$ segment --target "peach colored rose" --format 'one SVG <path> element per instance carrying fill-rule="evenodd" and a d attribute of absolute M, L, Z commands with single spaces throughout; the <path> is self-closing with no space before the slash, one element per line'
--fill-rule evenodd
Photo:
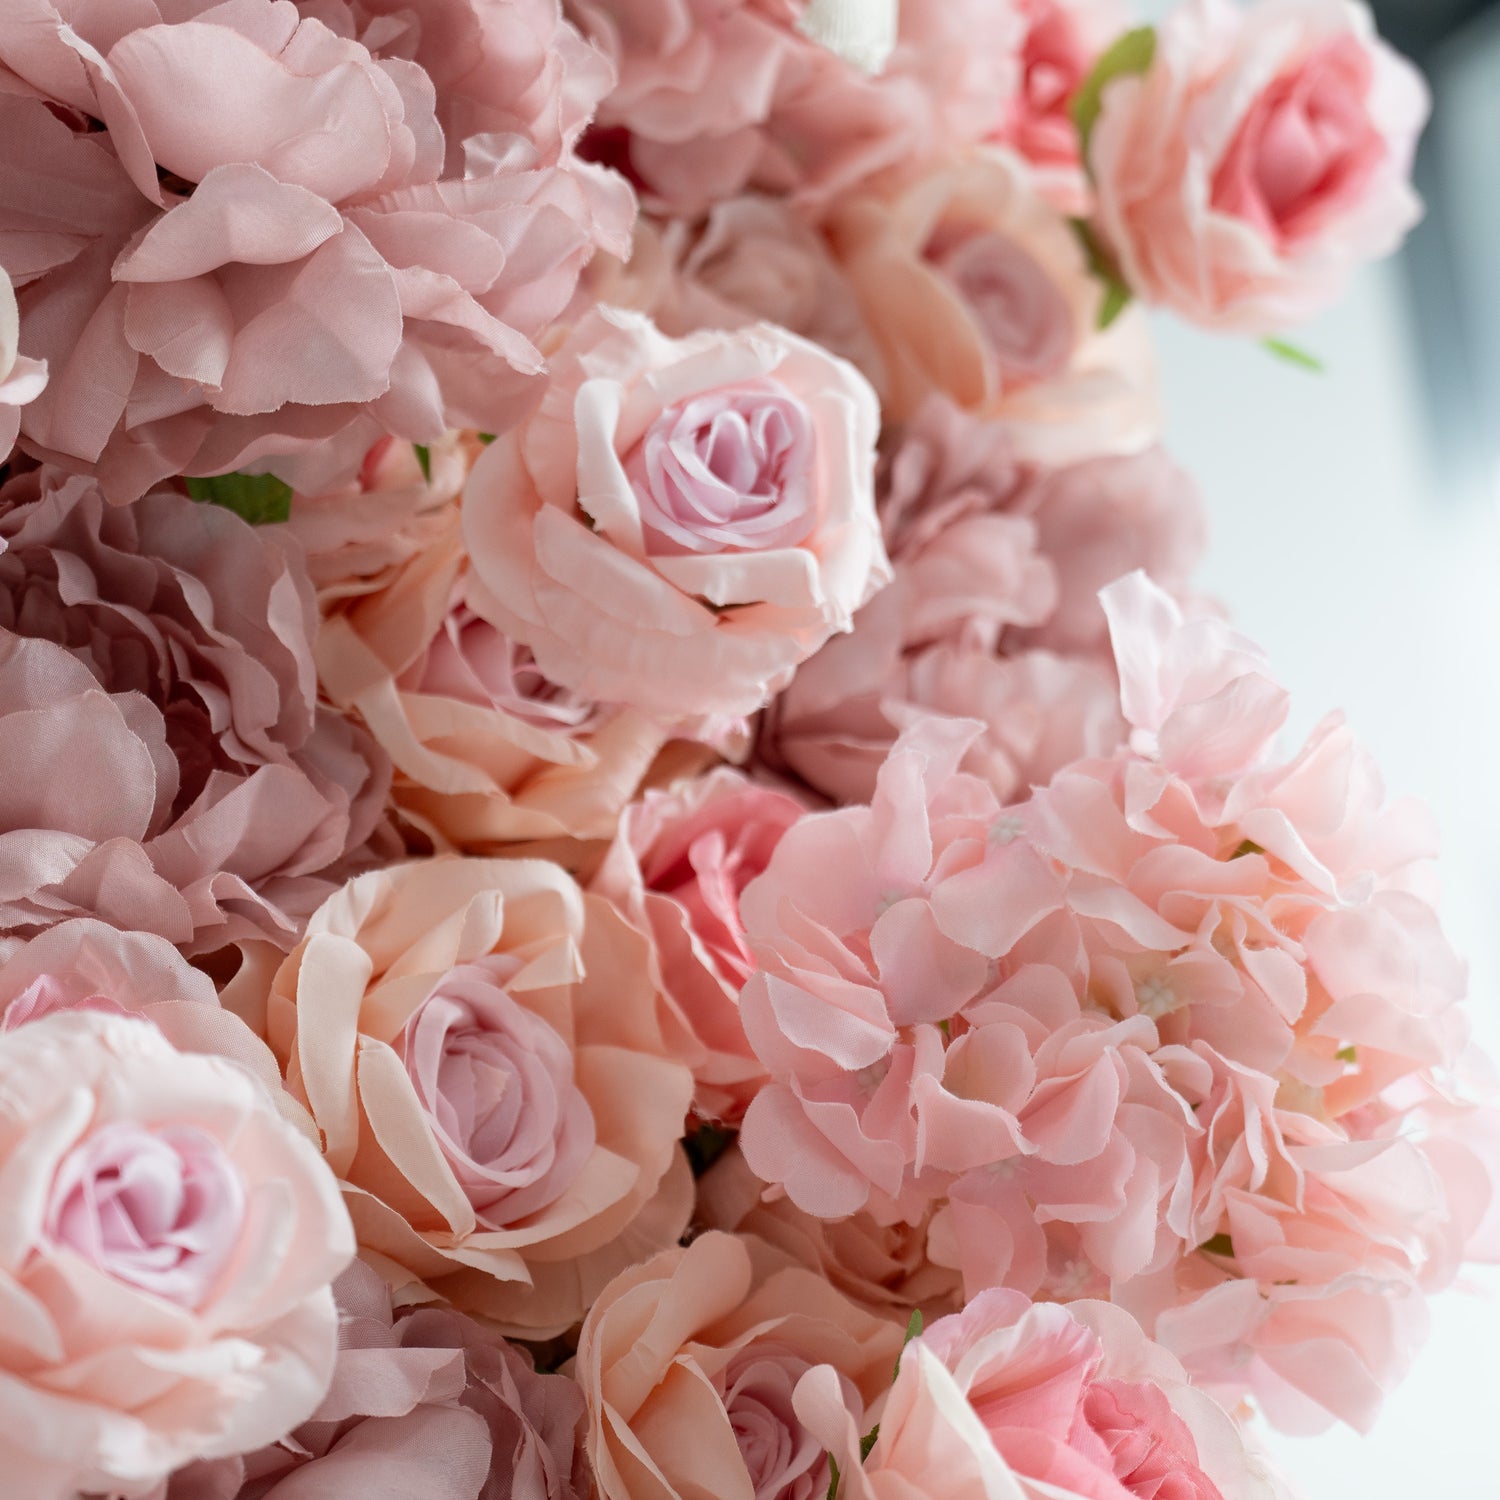
<path fill-rule="evenodd" d="M 493 444 L 477 462 L 465 490 L 462 524 L 474 574 L 473 602 L 509 639 L 530 649 L 544 676 L 588 699 L 618 702 L 682 720 L 753 712 L 889 578 L 871 494 L 878 409 L 873 394 L 854 369 L 813 345 L 768 325 L 671 341 L 638 315 L 603 309 L 585 319 L 556 357 L 548 395 L 534 418 Z"/>
<path fill-rule="evenodd" d="M 869 1407 L 889 1383 L 903 1330 L 848 1301 L 822 1278 L 759 1241 L 712 1232 L 620 1274 L 600 1294 L 583 1325 L 575 1369 L 589 1408 L 588 1450 L 604 1500 L 825 1500 L 830 1477 L 825 1444 L 803 1426 L 792 1407 L 793 1390 L 809 1368 L 824 1369 L 831 1398 L 860 1431 Z"/>
<path fill-rule="evenodd" d="M 1070 224 L 1042 196 L 1030 168 L 1012 153 L 998 151 L 951 161 L 909 183 L 845 197 L 831 211 L 826 228 L 834 255 L 860 303 L 881 360 L 879 389 L 886 421 L 905 422 L 936 392 L 962 408 L 1011 423 L 1022 457 L 1051 464 L 1106 451 L 1129 451 L 1149 444 L 1159 427 L 1152 364 L 1142 325 L 1128 315 L 1103 334 L 1096 331 L 1104 293 Z"/>
<path fill-rule="evenodd" d="M 834 1220 L 819 1219 L 798 1208 L 789 1197 L 766 1193 L 766 1184 L 752 1172 L 737 1145 L 732 1145 L 698 1180 L 697 1220 L 706 1226 L 763 1239 L 822 1276 L 846 1296 L 880 1315 L 895 1315 L 904 1325 L 913 1308 L 920 1308 L 929 1320 L 957 1310 L 963 1304 L 961 1278 L 952 1268 L 934 1263 L 928 1252 L 929 1217 L 921 1216 L 915 1224 L 883 1224 L 865 1212 Z"/>
<path fill-rule="evenodd" d="M 1107 1304 L 1035 1305 L 1018 1293 L 989 1292 L 932 1326 L 904 1350 L 872 1450 L 861 1463 L 860 1433 L 841 1404 L 835 1372 L 822 1367 L 805 1377 L 794 1397 L 797 1414 L 829 1445 L 841 1468 L 843 1500 L 1222 1500 L 1273 1500 L 1284 1491 L 1223 1410 L 1189 1385 L 1184 1371 L 1168 1353 L 1151 1343 L 1127 1314 Z"/>
<path fill-rule="evenodd" d="M 665 1054 L 645 943 L 599 898 L 585 897 L 561 868 L 541 861 L 467 860 L 444 857 L 377 872 L 348 884 L 313 916 L 304 939 L 274 977 L 267 1007 L 268 1040 L 286 1070 L 287 1086 L 310 1109 L 324 1138 L 326 1158 L 342 1182 L 362 1247 L 377 1257 L 407 1302 L 438 1296 L 493 1318 L 514 1331 L 550 1337 L 579 1319 L 597 1289 L 619 1268 L 674 1241 L 687 1221 L 691 1184 L 678 1142 L 691 1096 L 691 1075 Z"/>
<path fill-rule="evenodd" d="M 424 515 L 424 546 L 358 591 L 355 582 L 345 583 L 342 598 L 327 600 L 317 648 L 320 681 L 331 701 L 358 714 L 397 768 L 392 796 L 412 820 L 434 833 L 439 843 L 481 854 L 505 843 L 558 837 L 607 838 L 667 736 L 664 727 L 636 710 L 590 701 L 546 679 L 529 650 L 506 637 L 485 615 L 463 547 L 457 503 Z"/>
<path fill-rule="evenodd" d="M 654 965 L 682 1035 L 677 1051 L 691 1061 L 697 1084 L 695 1111 L 708 1119 L 737 1122 L 765 1076 L 745 1039 L 738 1015 L 738 994 L 754 968 L 737 907 L 741 890 L 763 871 L 781 835 L 804 814 L 802 806 L 784 793 L 754 783 L 733 769 L 721 768 L 669 790 L 649 790 L 629 809 L 591 887 L 611 901 L 633 926 L 651 939 Z"/>
<path fill-rule="evenodd" d="M 183 1462 L 233 1454 L 275 1439 L 312 1413 L 329 1385 L 337 1349 L 332 1282 L 353 1255 L 353 1237 L 335 1182 L 311 1145 L 281 1119 L 264 1087 L 230 1061 L 178 1053 L 153 1025 L 87 1009 L 42 1017 L 0 1034 L 0 1180 L 4 1183 L 0 1259 L 4 1328 L 0 1370 L 7 1392 L 0 1414 L 0 1468 L 7 1490 L 30 1500 L 71 1500 L 80 1489 L 140 1497 Z"/>
<path fill-rule="evenodd" d="M 1133 291 L 1207 327 L 1267 335 L 1305 320 L 1336 297 L 1357 265 L 1392 251 L 1422 212 L 1409 181 L 1415 144 L 1429 107 L 1421 75 L 1377 38 L 1368 8 L 1351 0 L 1270 0 L 1242 9 L 1222 0 L 1190 0 L 1164 23 L 1150 71 L 1111 82 L 1090 145 L 1099 226 Z"/>

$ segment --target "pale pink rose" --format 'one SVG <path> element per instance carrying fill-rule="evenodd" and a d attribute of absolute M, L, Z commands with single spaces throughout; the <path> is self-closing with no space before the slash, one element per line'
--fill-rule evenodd
<path fill-rule="evenodd" d="M 6 1339 L 0 1362 L 8 1389 L 0 1448 L 5 1484 L 31 1500 L 70 1500 L 81 1490 L 141 1497 L 185 1461 L 231 1455 L 273 1440 L 312 1413 L 328 1387 L 334 1366 L 336 1322 L 330 1283 L 351 1258 L 354 1240 L 333 1179 L 310 1144 L 281 1119 L 263 1086 L 229 1061 L 178 1053 L 153 1025 L 88 1010 L 42 1017 L 0 1034 L 0 1149 L 5 1187 L 3 1260 Z"/>
<path fill-rule="evenodd" d="M 593 1491 L 583 1452 L 584 1401 L 578 1386 L 565 1376 L 538 1374 L 527 1355 L 466 1317 L 444 1309 L 416 1309 L 394 1314 L 390 1294 L 378 1274 L 357 1260 L 335 1285 L 339 1314 L 339 1353 L 330 1390 L 313 1416 L 275 1443 L 242 1456 L 188 1466 L 176 1473 L 153 1500 L 366 1500 L 373 1494 L 410 1493 L 434 1500 L 588 1500 Z"/>
<path fill-rule="evenodd" d="M 314 914 L 302 944 L 274 976 L 266 1012 L 267 1038 L 286 1071 L 287 1087 L 312 1111 L 364 1248 L 376 1255 L 408 1302 L 440 1297 L 522 1333 L 550 1337 L 576 1322 L 599 1287 L 621 1267 L 677 1240 L 690 1210 L 690 1179 L 678 1144 L 693 1088 L 688 1069 L 666 1055 L 645 943 L 601 899 L 584 896 L 560 867 L 543 861 L 438 859 L 383 870 L 354 881 Z"/>
<path fill-rule="evenodd" d="M 0 463 L 9 458 L 19 430 L 21 408 L 39 396 L 47 383 L 47 363 L 19 355 L 19 312 L 10 277 L 0 266 Z"/>
<path fill-rule="evenodd" d="M 1103 333 L 1097 331 L 1104 292 L 1068 219 L 1044 199 L 1031 168 L 1008 150 L 949 159 L 924 175 L 842 198 L 829 213 L 826 230 L 836 261 L 857 296 L 880 359 L 879 390 L 886 421 L 906 422 L 936 393 L 965 410 L 1009 422 L 1024 458 L 1051 463 L 1148 446 L 1159 430 L 1154 375 L 1142 325 L 1128 314 Z"/>
<path fill-rule="evenodd" d="M 306 1123 L 280 1085 L 280 1073 L 268 1048 L 240 1017 L 221 1006 L 210 977 L 192 966 L 164 939 L 146 932 L 123 932 L 87 917 L 63 921 L 28 940 L 9 939 L 0 944 L 0 1030 L 6 1031 L 59 1012 L 83 1010 L 132 1017 L 152 1023 L 178 1051 L 225 1057 L 259 1078 L 285 1114 L 302 1128 Z"/>
<path fill-rule="evenodd" d="M 825 1444 L 805 1428 L 793 1408 L 793 1391 L 810 1368 L 821 1368 L 846 1419 L 857 1426 L 889 1382 L 902 1339 L 902 1328 L 849 1302 L 823 1279 L 760 1241 L 712 1232 L 623 1272 L 600 1293 L 583 1325 L 575 1368 L 589 1411 L 588 1451 L 602 1500 L 686 1500 L 711 1494 L 717 1500 L 825 1500 L 831 1479 Z"/>
<path fill-rule="evenodd" d="M 1190 0 L 1163 24 L 1151 69 L 1110 83 L 1090 146 L 1099 227 L 1132 291 L 1207 327 L 1265 335 L 1304 321 L 1336 298 L 1356 266 L 1393 251 L 1422 212 L 1409 180 L 1416 141 L 1429 110 L 1427 90 L 1418 72 L 1378 40 L 1368 9 L 1356 0 L 1267 0 L 1242 8 L 1222 0 Z"/>
<path fill-rule="evenodd" d="M 381 0 L 261 7 L 145 4 L 109 21 L 82 0 L 27 0 L 0 19 L 0 60 L 38 97 L 7 100 L 8 132 L 17 149 L 10 219 L 0 214 L 0 256 L 22 286 L 22 341 L 51 364 L 52 381 L 21 418 L 24 450 L 99 479 L 111 500 L 133 500 L 167 475 L 270 468 L 301 489 L 317 490 L 351 477 L 382 432 L 428 444 L 452 426 L 500 431 L 535 401 L 544 361 L 535 343 L 569 299 L 579 271 L 597 245 L 623 248 L 632 207 L 625 184 L 573 159 L 570 146 L 608 80 L 607 66 L 561 18 L 557 0 L 512 0 L 480 9 L 459 1 L 387 17 Z M 46 195 L 46 234 L 38 246 L 29 204 Z"/>
<path fill-rule="evenodd" d="M 366 580 L 349 579 L 327 593 L 317 649 L 320 682 L 334 704 L 358 714 L 396 766 L 392 796 L 404 813 L 442 845 L 483 854 L 505 843 L 560 837 L 607 838 L 668 735 L 664 727 L 636 710 L 587 700 L 543 676 L 529 648 L 517 644 L 485 616 L 463 548 L 459 507 L 453 502 L 439 512 L 420 513 L 421 548 Z"/>
<path fill-rule="evenodd" d="M 695 1220 L 704 1226 L 763 1239 L 825 1278 L 844 1295 L 879 1315 L 895 1314 L 904 1325 L 916 1307 L 930 1320 L 957 1310 L 962 1304 L 962 1279 L 954 1269 L 934 1263 L 927 1251 L 929 1216 L 914 1223 L 881 1224 L 867 1212 L 827 1221 L 806 1213 L 785 1196 L 766 1193 L 766 1185 L 750 1169 L 737 1145 L 732 1145 L 699 1177 Z"/>
<path fill-rule="evenodd" d="M 847 1479 L 841 1492 L 847 1500 L 988 1500 L 1001 1495 L 1033 1500 L 1273 1500 L 1285 1491 L 1243 1439 L 1229 1415 L 1192 1387 L 1178 1362 L 1147 1339 L 1130 1317 L 1108 1304 L 1035 1305 L 1016 1293 L 988 1292 L 931 1327 L 904 1350 L 894 1385 L 882 1409 L 878 1437 L 862 1464 L 858 1433 L 839 1404 L 837 1382 L 826 1367 L 806 1375 L 796 1394 L 796 1411 L 828 1444 Z"/>
<path fill-rule="evenodd" d="M 746 1042 L 738 1014 L 738 993 L 754 968 L 739 913 L 739 896 L 748 883 L 762 873 L 782 835 L 804 814 L 804 808 L 789 796 L 724 767 L 670 789 L 648 791 L 624 812 L 618 831 L 590 887 L 611 901 L 633 926 L 651 939 L 654 964 L 680 1034 L 677 1049 L 692 1065 L 697 1086 L 695 1111 L 707 1119 L 736 1123 L 765 1076 Z"/>
<path fill-rule="evenodd" d="M 872 495 L 877 406 L 857 371 L 811 344 L 767 325 L 670 341 L 640 316 L 603 308 L 580 324 L 556 359 L 547 397 L 534 417 L 490 447 L 475 466 L 463 497 L 463 526 L 473 572 L 470 599 L 509 639 L 530 649 L 543 675 L 586 699 L 617 702 L 680 721 L 752 713 L 833 633 L 848 629 L 854 613 L 889 577 Z"/>
<path fill-rule="evenodd" d="M 345 874 L 375 858 L 370 840 L 380 836 L 390 771 L 366 733 L 317 700 L 312 654 L 315 605 L 299 549 L 275 529 L 250 527 L 225 509 L 159 490 L 129 508 L 110 507 L 93 482 L 44 470 L 13 479 L 0 497 L 0 695 L 8 754 L 17 764 L 48 765 L 65 758 L 71 775 L 10 778 L 0 824 L 7 880 L 2 918 L 9 931 L 29 935 L 71 915 L 95 915 L 119 927 L 154 932 L 195 952 L 258 936 L 290 947 L 304 919 Z"/>
<path fill-rule="evenodd" d="M 1072 760 L 1113 750 L 1124 734 L 1104 615 L 1095 596 L 1101 585 L 1139 565 L 1174 592 L 1182 591 L 1202 546 L 1202 517 L 1194 486 L 1159 449 L 1128 457 L 1102 457 L 1055 469 L 1019 463 L 1010 431 L 933 400 L 891 448 L 876 489 L 896 581 L 857 615 L 851 635 L 834 639 L 802 668 L 766 714 L 759 748 L 767 763 L 790 771 L 836 802 L 868 801 L 881 763 L 900 731 L 922 715 L 943 714 L 982 721 L 986 729 L 967 754 L 965 768 L 990 780 L 1002 797 L 1019 796 Z"/>

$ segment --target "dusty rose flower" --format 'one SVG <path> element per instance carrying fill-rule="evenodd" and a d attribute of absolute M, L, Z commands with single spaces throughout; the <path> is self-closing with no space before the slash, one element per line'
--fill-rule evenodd
<path fill-rule="evenodd" d="M 591 701 L 547 679 L 529 649 L 510 639 L 486 616 L 463 548 L 459 510 L 455 503 L 420 515 L 421 548 L 367 580 L 348 579 L 327 597 L 317 650 L 320 681 L 333 703 L 357 713 L 395 764 L 394 799 L 407 815 L 447 846 L 482 853 L 506 843 L 560 837 L 607 838 L 668 734 L 665 727 L 634 709 Z"/>
<path fill-rule="evenodd" d="M 15 757 L 40 766 L 66 756 L 69 778 L 12 778 L 1 820 L 10 875 L 1 911 L 9 931 L 30 934 L 71 915 L 93 915 L 203 952 L 251 936 L 290 946 L 303 919 L 361 857 L 382 816 L 389 770 L 365 733 L 316 701 L 311 646 L 316 613 L 297 545 L 270 528 L 253 529 L 227 511 L 168 492 L 152 493 L 127 510 L 108 506 L 94 483 L 45 470 L 13 480 L 0 497 L 0 692 Z"/>
<path fill-rule="evenodd" d="M 826 230 L 836 261 L 858 298 L 881 361 L 879 392 L 886 421 L 908 421 L 932 394 L 941 394 L 963 409 L 1009 422 L 1027 458 L 1056 463 L 1110 451 L 1133 451 L 1153 441 L 1159 425 L 1150 355 L 1137 320 L 1128 315 L 1103 334 L 1097 331 L 1103 291 L 1068 220 L 1042 197 L 1028 165 L 1007 151 L 951 159 L 918 178 L 842 198 L 831 211 Z"/>
<path fill-rule="evenodd" d="M 188 1466 L 174 1475 L 153 1500 L 281 1500 L 314 1495 L 321 1500 L 364 1500 L 372 1494 L 407 1492 L 432 1500 L 587 1500 L 593 1490 L 583 1454 L 584 1401 L 578 1386 L 565 1376 L 537 1374 L 527 1354 L 462 1315 L 434 1308 L 393 1313 L 390 1294 L 376 1272 L 357 1260 L 334 1286 L 340 1315 L 339 1353 L 330 1390 L 311 1417 L 276 1443 L 242 1456 Z"/>
<path fill-rule="evenodd" d="M 1110 751 L 1123 735 L 1104 616 L 1095 594 L 1103 584 L 1139 565 L 1173 591 L 1181 591 L 1202 546 L 1202 516 L 1193 484 L 1159 449 L 1129 457 L 1102 457 L 1054 469 L 1021 463 L 1006 425 L 978 421 L 941 402 L 932 402 L 893 446 L 881 472 L 877 495 L 896 581 L 860 612 L 850 635 L 836 638 L 802 667 L 765 716 L 759 749 L 770 764 L 791 771 L 834 802 L 868 801 L 881 763 L 901 730 L 925 714 L 981 720 L 986 729 L 966 753 L 965 768 L 988 779 L 1002 797 L 1020 796 L 1075 758 Z"/>
<path fill-rule="evenodd" d="M 1351 0 L 1265 0 L 1244 9 L 1220 0 L 1191 0 L 1162 26 L 1153 64 L 1145 75 L 1124 77 L 1108 85 L 1090 147 L 1099 225 L 1132 290 L 1208 327 L 1265 335 L 1301 322 L 1332 301 L 1358 265 L 1393 250 L 1421 213 L 1409 180 L 1415 143 L 1428 111 L 1428 94 L 1418 72 L 1377 39 L 1368 8 Z"/>
<path fill-rule="evenodd" d="M 916 1222 L 884 1224 L 866 1212 L 828 1221 L 805 1212 L 785 1195 L 767 1194 L 766 1185 L 750 1169 L 737 1145 L 731 1145 L 698 1181 L 696 1220 L 708 1227 L 763 1239 L 826 1279 L 845 1296 L 881 1315 L 894 1315 L 905 1325 L 913 1308 L 920 1308 L 929 1320 L 957 1310 L 962 1304 L 962 1278 L 953 1268 L 937 1264 L 928 1254 L 929 1215 Z"/>
<path fill-rule="evenodd" d="M 597 1290 L 618 1268 L 677 1239 L 689 1213 L 690 1183 L 678 1142 L 692 1093 L 689 1070 L 666 1055 L 644 943 L 599 898 L 585 897 L 560 867 L 540 861 L 439 858 L 362 876 L 333 897 L 311 918 L 305 939 L 274 977 L 267 1007 L 268 1040 L 286 1070 L 287 1086 L 315 1117 L 364 1246 L 409 1288 L 402 1300 L 439 1296 L 520 1332 L 550 1337 L 576 1322 Z"/>
<path fill-rule="evenodd" d="M 47 379 L 47 363 L 19 355 L 19 313 L 10 277 L 0 266 L 0 463 L 9 457 L 19 430 L 21 409 L 39 395 L 45 387 Z"/>
<path fill-rule="evenodd" d="M 848 1479 L 842 1491 L 848 1500 L 986 1500 L 1001 1493 L 1028 1500 L 1271 1500 L 1285 1492 L 1244 1441 L 1228 1414 L 1190 1386 L 1180 1364 L 1146 1338 L 1127 1315 L 1107 1304 L 1035 1305 L 1015 1293 L 989 1292 L 933 1325 L 904 1351 L 894 1386 L 882 1410 L 878 1439 L 861 1464 L 860 1435 L 842 1408 L 834 1372 L 823 1367 L 805 1377 L 796 1394 L 796 1411 L 829 1445 Z"/>
<path fill-rule="evenodd" d="M 556 0 L 512 0 L 480 9 L 455 1 L 386 17 L 386 5 L 355 0 L 260 9 L 150 3 L 108 23 L 81 0 L 38 3 L 0 19 L 0 60 L 38 96 L 6 101 L 8 136 L 18 148 L 9 216 L 0 212 L 0 254 L 22 286 L 22 341 L 52 364 L 53 380 L 22 418 L 23 447 L 73 469 L 95 471 L 111 500 L 131 500 L 168 475 L 269 467 L 308 490 L 351 476 L 383 431 L 426 443 L 461 425 L 497 432 L 533 402 L 543 362 L 535 342 L 569 299 L 577 274 L 597 244 L 623 247 L 631 210 L 625 185 L 571 159 L 571 144 L 608 79 L 601 61 L 561 19 Z M 31 203 L 44 194 L 49 232 L 38 243 Z"/>
<path fill-rule="evenodd" d="M 610 900 L 632 925 L 651 939 L 654 965 L 681 1035 L 677 1050 L 691 1061 L 697 1085 L 695 1111 L 710 1119 L 736 1123 L 764 1076 L 746 1041 L 738 1018 L 737 997 L 754 966 L 738 911 L 739 893 L 763 871 L 780 837 L 804 814 L 803 806 L 782 792 L 754 783 L 733 769 L 722 768 L 668 790 L 650 790 L 627 810 L 591 887 Z"/>
<path fill-rule="evenodd" d="M 0 1158 L 3 1162 L 5 1348 L 0 1360 L 11 1395 L 0 1445 L 6 1483 L 36 1500 L 69 1500 L 81 1490 L 141 1496 L 184 1461 L 233 1454 L 274 1439 L 311 1413 L 328 1387 L 335 1357 L 335 1318 L 330 1283 L 351 1258 L 353 1237 L 334 1182 L 311 1145 L 281 1119 L 263 1086 L 231 1062 L 177 1052 L 154 1026 L 88 1010 L 42 1017 L 0 1034 Z"/>
<path fill-rule="evenodd" d="M 490 447 L 476 465 L 465 491 L 462 520 L 474 576 L 474 605 L 515 643 L 529 648 L 545 677 L 587 699 L 618 702 L 680 720 L 751 713 L 888 578 L 871 491 L 877 409 L 873 394 L 854 370 L 815 346 L 767 326 L 669 341 L 640 316 L 604 309 L 584 320 L 557 357 L 548 396 L 534 418 Z"/>
<path fill-rule="evenodd" d="M 832 1396 L 853 1425 L 861 1423 L 870 1404 L 887 1386 L 902 1337 L 900 1326 L 855 1306 L 820 1277 L 757 1240 L 712 1232 L 623 1272 L 600 1293 L 583 1326 L 575 1369 L 589 1408 L 588 1448 L 602 1500 L 682 1500 L 705 1494 L 734 1500 L 824 1500 L 831 1479 L 825 1444 L 804 1428 L 791 1403 L 798 1382 L 812 1366 L 824 1367 Z"/>

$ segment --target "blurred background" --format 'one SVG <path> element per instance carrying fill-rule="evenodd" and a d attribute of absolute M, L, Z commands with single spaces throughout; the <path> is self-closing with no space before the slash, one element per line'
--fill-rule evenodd
<path fill-rule="evenodd" d="M 1294 336 L 1327 367 L 1316 376 L 1280 362 L 1251 343 L 1211 338 L 1164 317 L 1158 329 L 1170 447 L 1203 486 L 1211 524 L 1204 583 L 1267 650 L 1295 702 L 1290 734 L 1299 738 L 1330 709 L 1341 708 L 1382 765 L 1390 795 L 1419 795 L 1433 807 L 1443 830 L 1444 919 L 1454 943 L 1469 959 L 1475 1033 L 1500 1058 L 1500 4 L 1473 0 L 1374 0 L 1382 33 L 1428 72 L 1436 105 L 1416 172 L 1429 214 L 1400 258 L 1366 272 L 1342 306 Z M 1500 1418 L 1500 1276 L 1487 1270 L 1434 1302 L 1432 1339 L 1368 1438 L 1341 1430 L 1310 1440 L 1276 1440 L 1275 1451 L 1307 1500 L 1406 1500 L 1435 1493 L 1445 1500 L 1500 1500 L 1495 1430 Z M 1153 18 L 1171 7 L 1163 0 L 1140 7 Z"/>

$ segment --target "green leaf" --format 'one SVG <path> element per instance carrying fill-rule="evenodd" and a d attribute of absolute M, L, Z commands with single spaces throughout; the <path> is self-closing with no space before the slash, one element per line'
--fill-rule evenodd
<path fill-rule="evenodd" d="M 830 1452 L 828 1456 L 831 1475 L 829 1487 L 826 1500 L 837 1500 L 840 1481 L 840 1474 L 837 1462 Z"/>
<path fill-rule="evenodd" d="M 1147 26 L 1127 32 L 1100 56 L 1093 69 L 1069 102 L 1069 112 L 1079 135 L 1081 155 L 1086 164 L 1092 133 L 1102 110 L 1102 94 L 1108 84 L 1122 77 L 1142 74 L 1149 70 L 1156 54 L 1157 36 L 1155 28 Z"/>
<path fill-rule="evenodd" d="M 430 483 L 431 477 L 431 469 L 430 450 L 428 446 L 414 443 L 413 449 L 424 479 Z"/>
<path fill-rule="evenodd" d="M 1235 1255 L 1231 1236 L 1227 1233 L 1220 1232 L 1198 1246 L 1199 1251 L 1210 1254 L 1228 1257 Z"/>
<path fill-rule="evenodd" d="M 1230 856 L 1231 860 L 1258 854 L 1265 854 L 1265 849 L 1253 840 L 1246 839 L 1238 846 Z"/>
<path fill-rule="evenodd" d="M 1108 329 L 1131 303 L 1133 294 L 1121 275 L 1115 261 L 1086 220 L 1072 219 L 1071 224 L 1078 236 L 1088 258 L 1090 272 L 1104 284 L 1105 294 L 1100 310 L 1097 325 L 1100 331 Z"/>
<path fill-rule="evenodd" d="M 187 477 L 185 481 L 190 496 L 195 500 L 220 506 L 232 511 L 252 525 L 280 523 L 289 520 L 292 496 L 291 487 L 271 474 L 231 473 L 212 477 Z"/>
<path fill-rule="evenodd" d="M 478 441 L 483 445 L 487 446 L 493 443 L 496 438 L 496 434 L 482 432 L 478 434 Z"/>
<path fill-rule="evenodd" d="M 1337 1050 L 1335 1054 L 1336 1059 L 1352 1065 L 1358 1063 L 1358 1047 L 1352 1044 Z"/>
<path fill-rule="evenodd" d="M 910 1316 L 903 1341 L 903 1348 L 922 1333 L 924 1322 L 923 1314 L 920 1308 L 914 1308 Z"/>
<path fill-rule="evenodd" d="M 877 1424 L 861 1439 L 860 1450 L 861 1463 L 868 1459 L 870 1453 L 878 1440 L 879 1432 L 879 1424 Z"/>
<path fill-rule="evenodd" d="M 1278 338 L 1266 338 L 1261 341 L 1264 349 L 1275 357 L 1311 373 L 1324 374 L 1327 367 L 1319 357 L 1296 345 Z"/>

